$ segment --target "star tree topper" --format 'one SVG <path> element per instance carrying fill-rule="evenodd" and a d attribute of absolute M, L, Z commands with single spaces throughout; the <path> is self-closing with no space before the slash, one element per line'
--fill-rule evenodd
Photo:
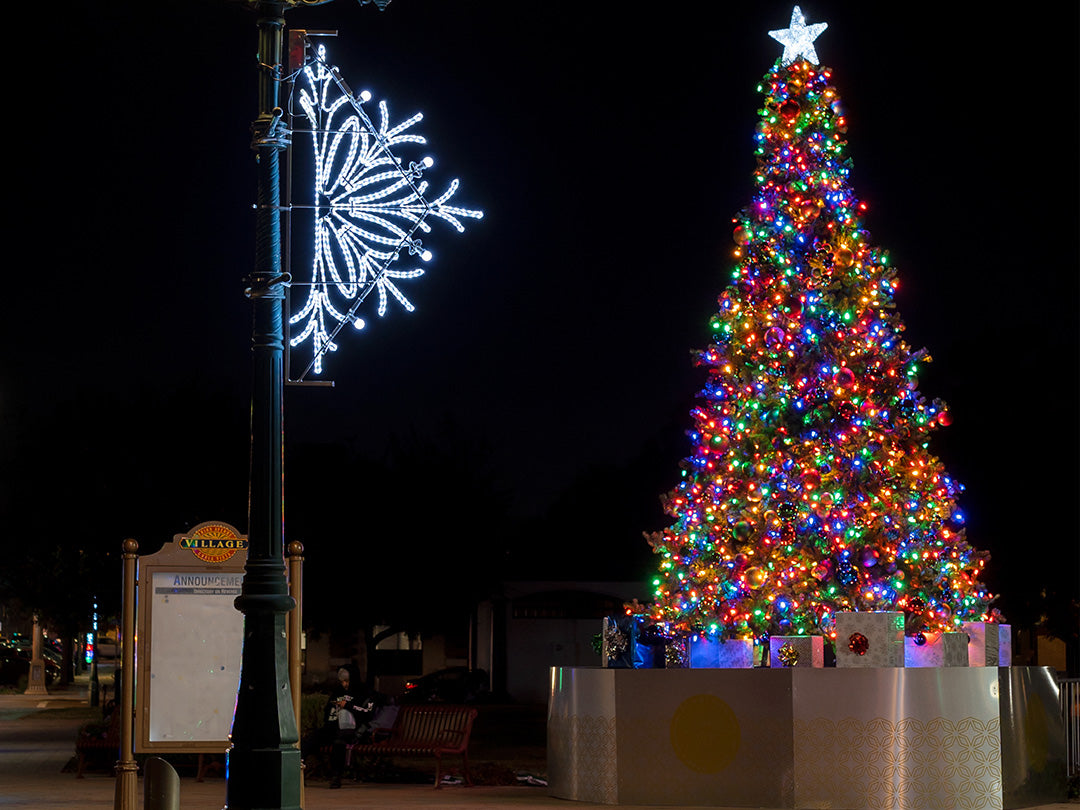
<path fill-rule="evenodd" d="M 769 36 L 784 45 L 784 52 L 781 59 L 782 65 L 788 65 L 802 58 L 813 64 L 820 64 L 813 43 L 816 38 L 828 27 L 828 23 L 818 23 L 810 25 L 806 25 L 804 17 L 799 6 L 795 6 L 792 13 L 789 28 L 769 31 Z"/>

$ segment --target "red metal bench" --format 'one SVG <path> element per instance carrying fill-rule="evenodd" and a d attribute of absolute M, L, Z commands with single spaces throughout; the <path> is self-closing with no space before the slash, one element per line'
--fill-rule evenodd
<path fill-rule="evenodd" d="M 463 778 L 466 785 L 472 784 L 468 768 L 468 747 L 473 723 L 477 715 L 476 707 L 440 704 L 408 704 L 400 707 L 392 728 L 388 732 L 382 732 L 384 738 L 365 743 L 355 743 L 347 746 L 347 757 L 351 759 L 352 755 L 386 756 L 432 756 L 436 759 L 435 789 L 442 787 L 442 755 L 461 755 L 463 764 Z"/>
<path fill-rule="evenodd" d="M 93 751 L 107 751 L 112 754 L 114 762 L 119 759 L 120 737 L 120 716 L 122 712 L 116 707 L 112 712 L 107 726 L 104 731 L 98 730 L 80 732 L 76 745 L 76 753 L 78 761 L 76 778 L 82 778 L 87 754 Z"/>

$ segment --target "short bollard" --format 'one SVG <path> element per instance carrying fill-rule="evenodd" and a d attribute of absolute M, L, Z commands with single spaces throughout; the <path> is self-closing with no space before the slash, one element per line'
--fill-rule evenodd
<path fill-rule="evenodd" d="M 180 804 L 180 789 L 178 775 L 174 768 L 166 761 L 158 757 L 150 757 L 144 765 L 144 810 L 179 810 Z"/>

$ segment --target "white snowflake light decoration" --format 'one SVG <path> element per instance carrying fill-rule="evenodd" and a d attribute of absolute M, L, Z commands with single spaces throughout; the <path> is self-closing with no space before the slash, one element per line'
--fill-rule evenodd
<path fill-rule="evenodd" d="M 360 330 L 366 323 L 356 313 L 372 290 L 378 290 L 378 316 L 384 316 L 391 296 L 410 312 L 414 308 L 397 283 L 419 277 L 425 271 L 417 266 L 399 270 L 394 266 L 404 252 L 427 263 L 432 257 L 416 234 L 430 232 L 429 218 L 435 217 L 463 233 L 462 218 L 482 218 L 482 212 L 450 204 L 459 186 L 457 178 L 433 201 L 425 197 L 428 187 L 421 174 L 435 162 L 429 157 L 406 163 L 394 154 L 396 148 L 427 144 L 423 136 L 409 132 L 423 118 L 421 113 L 392 126 L 385 101 L 380 102 L 377 127 L 362 107 L 371 95 L 354 96 L 335 69 L 327 65 L 324 46 L 318 47 L 317 57 L 301 70 L 302 85 L 294 97 L 310 129 L 314 153 L 314 255 L 306 303 L 289 318 L 290 325 L 304 324 L 289 340 L 291 348 L 311 339 L 314 357 L 300 380 L 310 371 L 321 374 L 325 352 L 337 350 L 336 337 L 346 323 Z"/>

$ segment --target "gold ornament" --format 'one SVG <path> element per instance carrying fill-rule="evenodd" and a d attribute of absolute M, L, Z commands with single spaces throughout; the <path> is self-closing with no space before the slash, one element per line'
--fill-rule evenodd
<path fill-rule="evenodd" d="M 745 573 L 746 580 L 751 587 L 756 589 L 762 587 L 767 579 L 767 573 L 756 565 L 747 569 Z"/>
<path fill-rule="evenodd" d="M 799 213 L 802 219 L 811 221 L 817 218 L 821 210 L 819 204 L 813 200 L 803 200 L 799 207 Z"/>

